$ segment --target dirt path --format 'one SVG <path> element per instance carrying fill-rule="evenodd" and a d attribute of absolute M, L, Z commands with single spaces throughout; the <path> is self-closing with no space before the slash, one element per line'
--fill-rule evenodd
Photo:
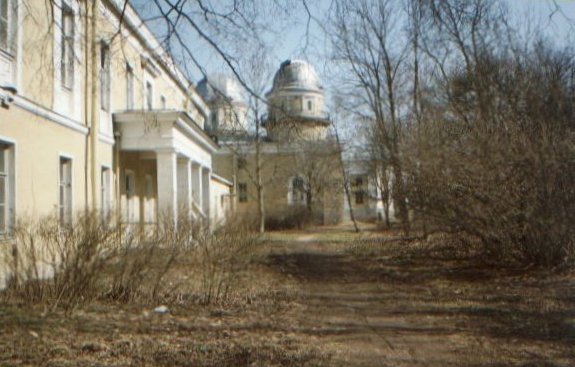
<path fill-rule="evenodd" d="M 315 241 L 311 235 L 304 235 L 297 241 L 277 246 L 270 255 L 271 266 L 288 278 L 298 279 L 304 311 L 292 316 L 301 335 L 313 336 L 315 342 L 334 355 L 333 364 L 361 366 L 575 366 L 575 283 L 572 278 L 539 273 L 526 276 L 518 272 L 500 271 L 479 266 L 467 259 L 453 259 L 445 254 L 414 250 L 403 253 L 396 248 L 364 254 L 346 252 L 346 245 L 337 246 Z"/>

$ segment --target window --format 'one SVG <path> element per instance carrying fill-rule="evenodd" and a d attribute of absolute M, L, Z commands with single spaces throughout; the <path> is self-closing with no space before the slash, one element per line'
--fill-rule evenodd
<path fill-rule="evenodd" d="M 313 105 L 311 100 L 309 100 L 308 99 L 307 104 L 308 111 L 312 111 L 312 109 Z"/>
<path fill-rule="evenodd" d="M 59 164 L 59 220 L 61 225 L 67 225 L 71 224 L 72 218 L 72 160 L 61 156 Z"/>
<path fill-rule="evenodd" d="M 151 83 L 150 82 L 146 82 L 146 106 L 147 110 L 152 110 L 153 106 L 153 88 Z"/>
<path fill-rule="evenodd" d="M 355 192 L 355 204 L 363 204 L 364 202 L 364 196 L 365 196 L 363 191 L 361 190 Z"/>
<path fill-rule="evenodd" d="M 238 157 L 237 160 L 237 166 L 238 170 L 245 169 L 246 169 L 247 165 L 247 161 L 246 158 L 242 157 Z"/>
<path fill-rule="evenodd" d="M 299 176 L 297 176 L 292 179 L 291 183 L 290 192 L 290 204 L 306 204 L 307 199 L 306 198 L 306 191 L 305 182 L 303 178 Z"/>
<path fill-rule="evenodd" d="M 239 202 L 247 202 L 248 197 L 247 196 L 247 184 L 245 183 L 238 183 L 238 198 Z"/>
<path fill-rule="evenodd" d="M 355 186 L 359 187 L 363 186 L 363 178 L 361 177 L 356 177 L 355 180 Z"/>
<path fill-rule="evenodd" d="M 13 154 L 13 146 L 5 143 L 0 143 L 0 235 L 8 233 L 13 222 L 14 210 L 13 212 L 14 194 Z"/>
<path fill-rule="evenodd" d="M 211 114 L 211 130 L 213 131 L 217 131 L 218 127 L 218 113 L 215 111 L 214 110 Z"/>
<path fill-rule="evenodd" d="M 110 50 L 109 45 L 105 43 L 101 43 L 100 50 L 100 89 L 101 109 L 106 111 L 110 111 Z"/>
<path fill-rule="evenodd" d="M 14 52 L 12 42 L 14 39 L 14 35 L 12 34 L 15 30 L 14 23 L 16 12 L 14 11 L 16 5 L 15 0 L 0 0 L 0 49 L 10 53 Z"/>
<path fill-rule="evenodd" d="M 161 108 L 165 110 L 166 108 L 166 100 L 165 96 L 162 95 L 161 98 Z"/>
<path fill-rule="evenodd" d="M 127 110 L 132 110 L 134 106 L 134 89 L 133 91 L 134 83 L 134 74 L 133 69 L 128 63 L 126 66 L 126 94 L 127 102 L 126 106 Z"/>
<path fill-rule="evenodd" d="M 101 172 L 101 211 L 102 219 L 104 223 L 109 219 L 111 210 L 111 194 L 110 179 L 111 177 L 110 172 L 110 168 L 102 167 Z"/>
<path fill-rule="evenodd" d="M 69 89 L 72 89 L 74 81 L 74 14 L 71 7 L 63 2 L 62 6 L 61 21 L 61 78 L 62 86 Z"/>

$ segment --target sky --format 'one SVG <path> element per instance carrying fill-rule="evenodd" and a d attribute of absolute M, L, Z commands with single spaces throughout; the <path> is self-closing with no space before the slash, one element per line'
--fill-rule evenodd
<path fill-rule="evenodd" d="M 312 63 L 316 68 L 318 72 L 324 79 L 330 76 L 325 75 L 326 67 L 329 57 L 329 39 L 319 23 L 330 8 L 331 0 L 308 0 L 310 12 L 314 18 L 309 23 L 309 33 L 307 27 L 308 16 L 303 7 L 298 6 L 288 29 L 281 29 L 281 34 L 277 36 L 271 36 L 266 40 L 273 45 L 272 59 L 278 66 L 283 61 L 289 59 L 302 58 Z M 548 37 L 562 45 L 569 41 L 575 48 L 575 0 L 506 0 L 509 6 L 510 11 L 517 21 L 523 22 L 527 19 L 529 24 L 540 22 L 548 32 Z M 204 62 L 209 72 L 227 72 L 225 65 L 210 53 L 203 50 L 198 50 L 198 55 Z"/>
<path fill-rule="evenodd" d="M 304 0 L 278 0 L 291 10 L 287 16 L 282 16 L 281 12 L 272 14 L 267 25 L 269 30 L 264 37 L 266 43 L 270 46 L 270 61 L 278 66 L 283 60 L 299 58 L 307 60 L 313 64 L 322 78 L 329 79 L 329 75 L 325 75 L 330 54 L 329 36 L 324 29 L 325 19 L 333 0 L 305 0 L 311 19 L 303 5 Z M 528 27 L 536 23 L 542 24 L 548 32 L 548 37 L 560 43 L 570 42 L 575 48 L 575 0 L 501 0 L 508 4 L 512 16 L 519 22 Z M 229 73 L 230 71 L 214 51 L 203 42 L 190 42 L 194 55 L 203 66 L 208 73 Z M 148 14 L 145 10 L 154 11 L 155 5 L 151 0 L 131 0 L 138 10 L 142 12 L 145 19 Z M 256 7 L 254 12 L 264 8 L 272 0 L 252 0 Z M 192 80 L 196 82 L 202 77 L 201 72 L 191 66 L 189 71 Z M 212 0 L 213 4 L 226 3 L 221 0 Z"/>
<path fill-rule="evenodd" d="M 326 90 L 326 104 L 331 105 L 333 92 L 338 88 L 337 79 L 330 61 L 331 52 L 330 48 L 329 35 L 325 28 L 325 21 L 333 0 L 305 0 L 308 8 L 303 7 L 304 0 L 249 0 L 244 3 L 263 4 L 262 9 L 273 1 L 277 1 L 291 8 L 281 16 L 281 12 L 273 12 L 271 19 L 263 18 L 268 30 L 263 37 L 266 45 L 270 46 L 268 52 L 273 70 L 270 71 L 267 91 L 271 87 L 273 74 L 285 59 L 304 59 L 314 66 Z M 501 0 L 507 3 L 513 23 L 521 24 L 519 34 L 526 34 L 537 25 L 544 27 L 548 39 L 560 45 L 569 45 L 575 49 L 575 0 Z M 193 38 L 193 32 L 182 36 L 191 38 L 186 41 L 194 56 L 208 74 L 220 73 L 232 75 L 231 71 L 214 50 L 201 40 Z M 192 82 L 197 83 L 203 76 L 199 69 L 187 63 L 182 67 Z M 359 130 L 351 124 L 343 123 L 344 130 L 339 130 L 346 140 L 362 141 L 355 138 Z M 149 0 L 130 0 L 146 19 L 145 8 L 157 11 L 153 2 Z M 225 44 L 236 54 L 241 56 L 245 47 L 234 38 L 231 44 Z M 216 6 L 228 0 L 211 0 Z M 147 24 L 154 30 L 154 24 Z M 260 7 L 253 10 L 260 11 Z"/>

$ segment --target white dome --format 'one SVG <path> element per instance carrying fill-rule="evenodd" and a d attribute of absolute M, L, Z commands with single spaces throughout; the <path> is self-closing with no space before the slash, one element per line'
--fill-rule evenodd
<path fill-rule="evenodd" d="M 313 67 L 305 61 L 301 60 L 288 60 L 283 62 L 274 77 L 272 90 L 269 93 L 273 93 L 279 90 L 285 90 L 290 89 L 316 91 L 322 91 L 323 87 L 318 76 Z"/>
<path fill-rule="evenodd" d="M 242 86 L 234 79 L 228 76 L 221 74 L 214 74 L 202 79 L 197 86 L 197 91 L 207 102 L 211 102 L 219 98 L 225 98 L 233 102 L 245 103 L 245 97 Z"/>

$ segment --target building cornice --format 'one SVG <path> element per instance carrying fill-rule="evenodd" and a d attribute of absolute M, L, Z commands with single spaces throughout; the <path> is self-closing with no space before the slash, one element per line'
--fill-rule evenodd
<path fill-rule="evenodd" d="M 60 125 L 85 135 L 89 133 L 89 128 L 81 123 L 38 104 L 21 95 L 15 95 L 13 104 L 18 107 L 26 111 Z"/>
<path fill-rule="evenodd" d="M 195 89 L 192 82 L 188 80 L 175 64 L 173 59 L 164 49 L 154 34 L 145 24 L 131 4 L 122 0 L 103 0 L 111 6 L 118 18 L 122 17 L 122 21 L 135 35 L 154 60 L 171 78 L 176 84 L 191 100 L 196 106 L 202 115 L 206 118 L 208 117 L 208 107 L 206 103 Z"/>

